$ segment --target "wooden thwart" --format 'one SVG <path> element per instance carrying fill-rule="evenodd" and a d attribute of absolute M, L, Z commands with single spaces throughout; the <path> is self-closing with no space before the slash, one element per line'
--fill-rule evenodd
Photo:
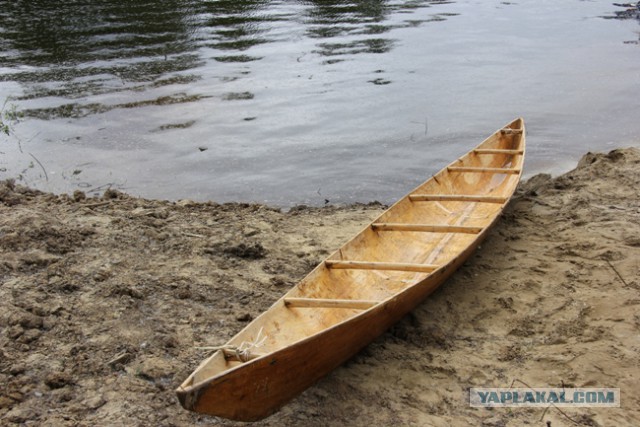
<path fill-rule="evenodd" d="M 450 172 L 463 172 L 486 173 L 509 174 L 516 174 L 520 173 L 520 169 L 512 168 L 501 168 L 479 167 L 455 167 L 451 166 L 446 169 Z"/>
<path fill-rule="evenodd" d="M 506 202 L 507 198 L 498 196 L 469 195 L 454 195 L 432 194 L 414 194 L 409 196 L 410 201 L 453 201 L 472 202 L 495 203 L 502 203 Z"/>
<path fill-rule="evenodd" d="M 365 310 L 378 304 L 378 301 L 364 300 L 332 299 L 309 298 L 284 298 L 284 304 L 288 307 L 299 307 L 322 308 L 334 308 L 357 309 Z"/>
<path fill-rule="evenodd" d="M 371 225 L 372 229 L 378 231 L 412 231 L 421 232 L 444 233 L 456 233 L 477 234 L 482 231 L 482 227 L 457 226 L 451 225 L 440 225 L 418 224 L 390 223 L 376 223 Z"/>
<path fill-rule="evenodd" d="M 407 271 L 420 272 L 431 272 L 437 269 L 440 266 L 425 264 L 401 263 L 376 262 L 356 261 L 348 261 L 326 260 L 325 264 L 328 268 L 337 269 L 352 269 L 375 270 Z"/>
<path fill-rule="evenodd" d="M 524 154 L 524 150 L 514 149 L 475 149 L 473 152 L 476 154 L 503 154 L 516 155 L 520 155 Z"/>

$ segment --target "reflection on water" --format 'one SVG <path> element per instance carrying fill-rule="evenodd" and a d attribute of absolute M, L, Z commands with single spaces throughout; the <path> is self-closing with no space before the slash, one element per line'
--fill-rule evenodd
<path fill-rule="evenodd" d="M 8 97 L 26 114 L 13 137 L 20 142 L 0 151 L 0 178 L 19 176 L 29 184 L 56 191 L 105 187 L 105 181 L 131 192 L 152 197 L 266 201 L 279 204 L 332 202 L 379 199 L 390 201 L 501 124 L 521 115 L 533 120 L 528 129 L 540 130 L 538 149 L 532 148 L 534 167 L 583 149 L 570 144 L 554 145 L 555 127 L 586 134 L 581 143 L 624 129 L 635 133 L 635 121 L 623 120 L 623 112 L 635 110 L 633 71 L 636 59 L 625 59 L 626 52 L 611 46 L 620 45 L 620 24 L 639 17 L 637 6 L 600 1 L 586 2 L 519 3 L 423 0 L 313 1 L 184 0 L 27 1 L 0 1 L 0 103 Z M 38 174 L 32 158 L 39 157 L 49 173 Z"/>
<path fill-rule="evenodd" d="M 361 53 L 384 53 L 393 48 L 394 40 L 383 36 L 393 29 L 418 25 L 424 21 L 408 20 L 393 24 L 383 24 L 393 14 L 404 13 L 444 2 L 419 0 L 395 3 L 384 0 L 359 2 L 339 1 L 305 1 L 302 8 L 295 2 L 243 1 L 228 0 L 209 2 L 191 1 L 111 1 L 97 2 L 61 2 L 36 1 L 3 2 L 0 46 L 5 54 L 1 57 L 4 70 L 0 80 L 22 83 L 23 93 L 12 98 L 18 100 L 31 100 L 56 96 L 60 101 L 127 92 L 152 91 L 162 86 L 197 85 L 199 68 L 215 65 L 208 60 L 225 63 L 247 63 L 264 59 L 245 52 L 266 43 L 287 43 L 289 34 L 283 34 L 278 30 L 283 22 L 303 26 L 307 37 L 314 39 L 342 39 L 337 42 L 319 42 L 313 52 L 326 57 L 350 55 Z M 105 105 L 99 102 L 76 102 L 40 108 L 34 102 L 25 112 L 26 116 L 42 119 L 82 117 L 119 108 L 129 108 L 199 101 L 203 96 L 189 96 L 180 93 L 141 101 Z M 223 100 L 252 99 L 253 94 L 224 94 Z M 209 58 L 203 56 L 203 49 L 211 49 L 216 53 Z M 331 64 L 340 61 L 328 59 L 325 63 Z"/>
<path fill-rule="evenodd" d="M 614 11 L 612 15 L 601 16 L 606 19 L 630 20 L 634 19 L 640 22 L 640 0 L 637 4 L 625 3 L 614 3 L 614 5 L 621 9 Z M 635 40 L 625 41 L 625 43 L 630 44 L 640 44 L 640 35 L 639 40 Z"/>
<path fill-rule="evenodd" d="M 198 97 L 176 94 L 149 100 L 108 104 L 101 102 L 101 96 L 132 91 L 140 92 L 167 85 L 192 84 L 199 78 L 194 74 L 174 74 L 187 71 L 202 65 L 203 61 L 194 52 L 196 46 L 191 36 L 194 31 L 193 14 L 181 1 L 151 2 L 90 2 L 8 1 L 2 3 L 2 63 L 5 73 L 0 77 L 0 81 L 20 82 L 23 94 L 11 97 L 17 100 L 31 100 L 25 116 L 43 119 L 77 117 L 108 111 L 115 108 L 134 108 L 153 104 L 164 105 L 195 101 Z M 43 99 L 42 104 L 50 105 L 55 98 L 57 106 L 40 107 L 37 99 Z M 66 102 L 73 99 L 85 101 Z"/>
<path fill-rule="evenodd" d="M 10 65 L 31 65 L 35 66 L 60 65 L 72 66 L 88 62 L 182 53 L 189 50 L 187 15 L 178 5 L 182 2 L 169 1 L 151 4 L 143 2 L 81 2 L 18 1 L 3 3 L 2 21 L 3 25 L 3 50 L 14 53 L 3 61 Z"/>
<path fill-rule="evenodd" d="M 385 53 L 392 49 L 394 43 L 393 39 L 378 37 L 394 29 L 412 27 L 428 21 L 433 21 L 446 19 L 441 16 L 434 17 L 428 20 L 405 20 L 401 23 L 391 24 L 385 24 L 384 22 L 390 14 L 409 13 L 414 9 L 426 7 L 433 4 L 442 4 L 446 2 L 432 1 L 416 1 L 392 3 L 384 1 L 349 2 L 339 1 L 318 1 L 309 3 L 315 5 L 307 13 L 308 18 L 305 23 L 311 27 L 306 32 L 308 37 L 320 39 L 347 36 L 365 36 L 345 43 L 338 43 L 324 42 L 317 44 L 320 49 L 313 51 L 324 56 L 331 56 L 348 55 L 360 53 Z M 330 64 L 339 61 L 334 59 L 324 62 Z"/>

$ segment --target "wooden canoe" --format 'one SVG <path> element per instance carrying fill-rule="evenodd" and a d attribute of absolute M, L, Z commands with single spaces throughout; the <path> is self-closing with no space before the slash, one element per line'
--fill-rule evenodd
<path fill-rule="evenodd" d="M 179 401 L 188 410 L 241 421 L 254 421 L 266 417 L 359 351 L 401 318 L 431 293 L 463 263 L 486 236 L 513 194 L 521 176 L 525 151 L 525 129 L 523 119 L 519 118 L 497 131 L 474 149 L 439 172 L 396 203 L 351 240 L 327 258 L 297 285 L 199 366 L 177 390 Z"/>

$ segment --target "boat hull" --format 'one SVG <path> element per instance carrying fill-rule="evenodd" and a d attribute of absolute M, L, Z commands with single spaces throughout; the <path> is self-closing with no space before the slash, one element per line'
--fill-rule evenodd
<path fill-rule="evenodd" d="M 276 348 L 251 360 L 229 363 L 220 351 L 205 361 L 176 391 L 184 409 L 240 421 L 257 421 L 269 415 L 350 358 L 412 310 L 456 271 L 484 240 L 506 206 L 520 177 L 524 153 L 524 121 L 518 119 L 490 137 L 472 151 L 474 158 L 469 160 L 469 154 L 453 163 L 399 201 L 373 223 L 321 264 L 300 283 L 229 342 L 257 341 L 262 333 L 262 325 L 271 325 L 269 335 L 281 340 Z M 380 296 L 372 286 L 368 291 L 365 285 L 371 276 L 354 276 L 331 272 L 343 268 L 386 270 L 400 269 L 407 272 L 405 278 L 420 277 L 390 296 L 362 310 L 351 310 L 355 305 L 365 307 L 369 301 L 358 300 L 363 294 L 373 300 Z M 326 310 L 319 316 L 328 324 L 307 335 L 287 336 L 286 325 L 295 330 L 305 321 L 318 320 L 296 314 L 299 310 Z M 390 263 L 374 260 L 370 262 L 342 260 L 344 254 L 393 255 L 394 251 L 415 258 L 421 254 L 420 263 L 407 263 L 400 260 Z M 430 213 L 447 224 L 424 225 L 397 221 L 424 219 L 424 212 Z M 406 235 L 400 240 L 388 239 L 389 246 L 380 245 L 371 251 L 381 237 L 377 233 L 400 233 Z M 415 203 L 424 203 L 435 206 L 419 214 L 410 211 Z M 314 299 L 315 304 L 289 307 L 286 302 Z M 340 319 L 326 316 L 330 310 L 353 313 Z M 426 194 L 423 190 L 441 186 L 448 191 L 441 194 Z M 473 185 L 482 186 L 476 194 L 454 194 L 460 191 L 468 191 Z M 444 233 L 440 240 L 421 237 L 426 233 Z M 303 307 L 316 307 L 329 301 L 333 304 L 321 309 Z M 405 249 L 415 243 L 418 249 L 414 253 Z M 386 277 L 372 283 L 376 285 L 393 278 Z M 429 273 L 430 263 L 441 260 Z M 442 186 L 446 177 L 454 184 Z M 477 178 L 478 174 L 488 174 L 491 178 Z M 426 255 L 419 252 L 429 244 Z M 448 206 L 458 211 L 449 211 L 443 204 Z M 503 178 L 493 179 L 496 173 Z M 327 299 L 327 293 L 331 294 L 333 299 Z M 495 159 L 483 160 L 492 155 Z M 335 284 L 341 278 L 346 281 Z M 407 280 L 394 279 L 399 283 Z"/>

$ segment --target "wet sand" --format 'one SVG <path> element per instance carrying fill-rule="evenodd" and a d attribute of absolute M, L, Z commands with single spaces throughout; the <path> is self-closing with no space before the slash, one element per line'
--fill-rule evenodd
<path fill-rule="evenodd" d="M 230 421 L 184 412 L 172 392 L 206 355 L 195 347 L 222 344 L 275 301 L 326 256 L 384 209 L 378 204 L 318 208 L 298 207 L 286 212 L 260 205 L 175 202 L 139 199 L 111 190 L 101 198 L 46 194 L 3 181 L 0 190 L 0 423 L 46 426 L 106 425 L 240 425 Z M 325 425 L 482 425 L 493 426 L 550 425 L 640 425 L 640 417 L 640 219 L 640 149 L 623 149 L 604 154 L 586 154 L 573 171 L 555 178 L 540 174 L 523 183 L 489 238 L 460 270 L 423 304 L 352 359 L 257 426 Z M 622 407 L 609 409 L 582 408 L 478 409 L 468 407 L 469 387 L 507 387 L 514 386 L 620 387 Z"/>

